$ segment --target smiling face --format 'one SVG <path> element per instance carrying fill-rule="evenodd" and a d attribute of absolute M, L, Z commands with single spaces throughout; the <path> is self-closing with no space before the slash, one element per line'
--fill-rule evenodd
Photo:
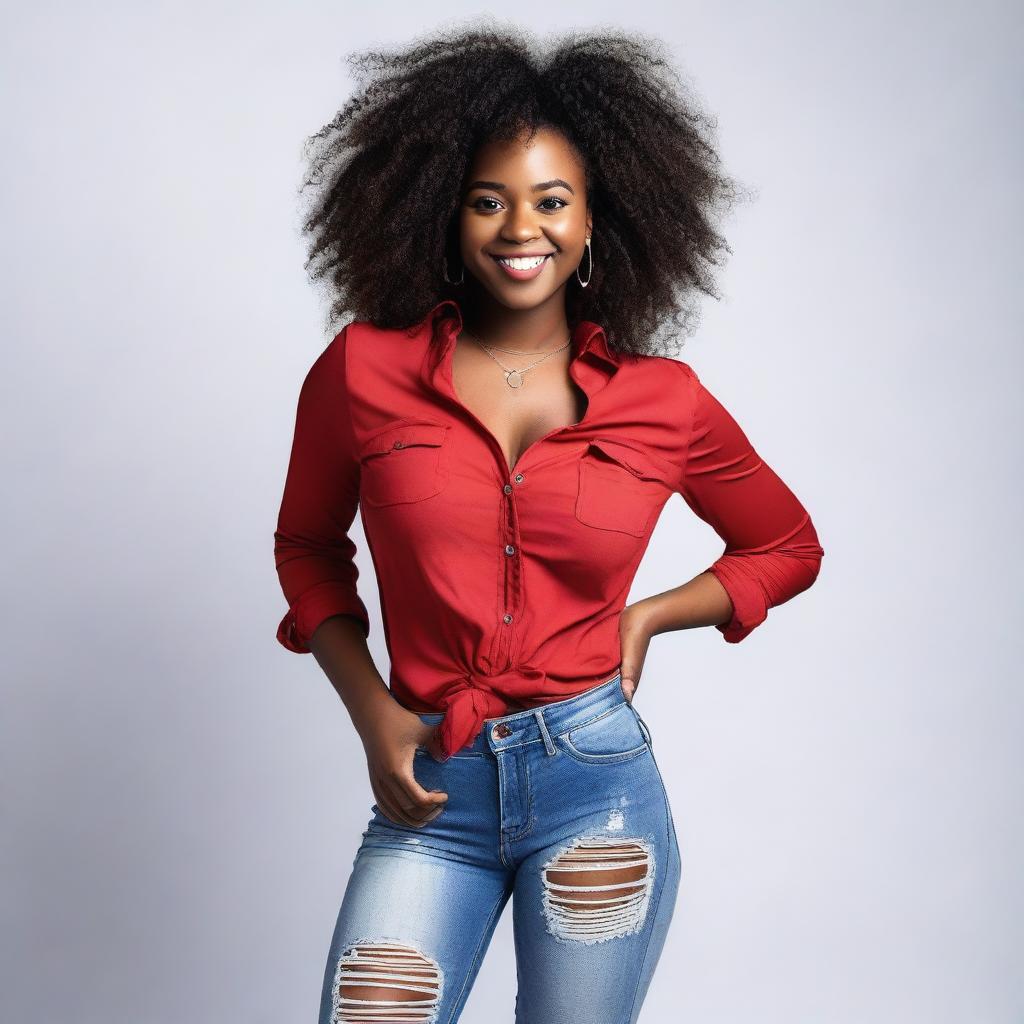
<path fill-rule="evenodd" d="M 468 274 L 497 302 L 511 309 L 529 309 L 557 296 L 563 299 L 566 283 L 582 260 L 592 224 L 585 187 L 585 169 L 575 151 L 560 132 L 542 127 L 527 145 L 525 134 L 513 142 L 497 141 L 484 144 L 473 157 L 463 188 L 459 225 L 462 261 Z"/>

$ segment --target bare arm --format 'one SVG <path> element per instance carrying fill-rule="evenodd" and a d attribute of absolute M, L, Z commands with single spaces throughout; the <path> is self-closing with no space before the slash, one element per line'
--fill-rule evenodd
<path fill-rule="evenodd" d="M 422 723 L 417 715 L 401 707 L 391 696 L 373 662 L 367 643 L 370 621 L 356 586 L 355 546 L 348 535 L 358 504 L 360 463 L 353 436 L 346 397 L 346 327 L 312 365 L 300 390 L 291 455 L 275 533 L 275 560 L 279 581 L 290 607 L 279 625 L 277 639 L 288 651 L 313 654 L 347 709 L 365 749 L 371 786 L 381 812 L 396 822 L 418 827 L 437 814 L 448 795 L 424 791 L 413 775 L 413 760 L 417 744 L 428 745 L 435 729 Z"/>
<path fill-rule="evenodd" d="M 732 604 L 728 592 L 710 571 L 704 571 L 693 579 L 677 588 L 635 602 L 624 610 L 620 620 L 621 663 L 622 685 L 627 698 L 631 700 L 640 678 L 651 638 L 659 633 L 704 626 L 716 626 L 730 622 L 733 614 Z"/>
<path fill-rule="evenodd" d="M 436 727 L 424 724 L 416 714 L 403 708 L 391 696 L 373 661 L 360 624 L 347 615 L 337 615 L 327 619 L 318 627 L 310 641 L 310 650 L 344 704 L 364 746 L 371 785 L 377 804 L 386 816 L 398 822 L 419 828 L 442 811 L 447 794 L 423 789 L 415 779 L 412 767 L 416 745 L 429 745 Z"/>

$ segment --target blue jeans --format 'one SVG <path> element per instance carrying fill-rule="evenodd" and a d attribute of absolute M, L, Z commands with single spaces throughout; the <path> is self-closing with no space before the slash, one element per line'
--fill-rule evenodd
<path fill-rule="evenodd" d="M 414 754 L 414 776 L 424 788 L 448 793 L 443 812 L 420 829 L 393 823 L 376 807 L 357 851 L 334 931 L 324 977 L 319 1024 L 374 1021 L 449 1024 L 458 1020 L 500 915 L 511 895 L 518 981 L 515 1024 L 631 1024 L 636 1021 L 665 940 L 675 904 L 681 871 L 680 854 L 668 799 L 653 753 L 650 731 L 625 696 L 619 675 L 573 698 L 487 720 L 473 744 L 441 764 L 422 746 Z M 443 713 L 418 715 L 428 725 L 441 721 Z"/>

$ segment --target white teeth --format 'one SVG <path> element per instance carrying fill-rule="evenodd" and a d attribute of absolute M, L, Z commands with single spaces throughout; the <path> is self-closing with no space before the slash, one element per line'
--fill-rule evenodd
<path fill-rule="evenodd" d="M 524 270 L 528 270 L 533 269 L 540 265 L 548 256 L 539 256 L 537 257 L 507 258 L 498 258 L 501 263 L 513 269 Z"/>

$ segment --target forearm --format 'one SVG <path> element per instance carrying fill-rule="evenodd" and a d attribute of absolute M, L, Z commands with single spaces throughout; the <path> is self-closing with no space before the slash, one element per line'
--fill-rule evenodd
<path fill-rule="evenodd" d="M 309 644 L 310 650 L 348 710 L 354 726 L 361 736 L 365 735 L 367 724 L 398 708 L 373 661 L 360 622 L 348 615 L 335 615 L 325 620 L 314 632 Z"/>
<path fill-rule="evenodd" d="M 436 789 L 426 791 L 416 778 L 413 766 L 415 749 L 421 745 L 429 745 L 435 736 L 436 727 L 423 724 L 414 712 L 406 710 L 392 698 L 372 660 L 359 618 L 340 613 L 326 619 L 315 629 L 308 646 L 346 706 L 364 747 L 376 809 L 393 821 L 418 829 L 440 814 L 449 794 Z"/>
<path fill-rule="evenodd" d="M 646 598 L 630 606 L 631 614 L 649 636 L 672 631 L 703 626 L 713 626 L 728 622 L 732 616 L 732 603 L 726 589 L 712 573 L 705 571 L 683 585 L 666 592 Z"/>

